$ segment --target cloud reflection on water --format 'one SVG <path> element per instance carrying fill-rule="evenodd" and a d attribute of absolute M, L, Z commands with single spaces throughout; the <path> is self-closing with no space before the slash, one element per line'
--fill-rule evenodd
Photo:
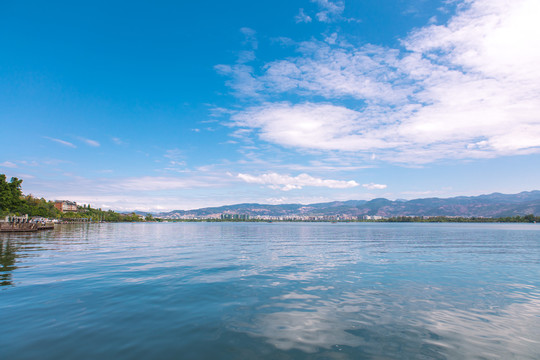
<path fill-rule="evenodd" d="M 305 287 L 318 293 L 316 294 L 293 291 L 273 298 L 259 309 L 258 314 L 243 330 L 251 336 L 263 338 L 268 343 L 283 351 L 298 350 L 308 353 L 315 353 L 324 350 L 340 350 L 347 347 L 355 348 L 368 355 L 383 355 L 392 358 L 403 352 L 433 359 L 457 358 L 534 359 L 540 351 L 540 297 L 535 293 L 524 296 L 516 303 L 489 309 L 468 308 L 465 304 L 440 301 L 437 288 L 424 289 L 416 288 L 402 296 L 402 288 L 391 292 L 365 289 L 337 294 L 332 291 L 332 287 Z"/>
<path fill-rule="evenodd" d="M 351 325 L 343 321 L 347 312 L 337 304 L 329 302 L 324 303 L 315 295 L 292 292 L 279 297 L 275 300 L 294 300 L 296 303 L 277 303 L 270 305 L 284 310 L 265 314 L 256 319 L 248 332 L 252 335 L 264 337 L 266 341 L 281 350 L 298 349 L 310 353 L 315 352 L 320 348 L 330 348 L 334 345 L 339 344 L 355 347 L 362 345 L 362 340 L 358 337 L 347 332 Z M 292 308 L 286 312 L 287 306 Z"/>
<path fill-rule="evenodd" d="M 523 298 L 523 302 L 513 303 L 503 308 L 463 310 L 457 309 L 437 310 L 425 313 L 426 327 L 443 338 L 449 355 L 454 358 L 464 358 L 509 359 L 537 359 L 540 355 L 540 293 L 533 293 Z M 434 344 L 442 346 L 442 341 L 430 341 Z"/>

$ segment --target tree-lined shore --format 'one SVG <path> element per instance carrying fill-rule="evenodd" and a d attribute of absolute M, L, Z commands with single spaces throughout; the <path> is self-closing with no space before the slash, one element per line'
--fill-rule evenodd
<path fill-rule="evenodd" d="M 23 215 L 27 214 L 31 217 L 41 217 L 51 219 L 78 220 L 96 221 L 117 222 L 130 222 L 145 221 L 141 217 L 134 213 L 128 214 L 122 214 L 111 210 L 105 211 L 93 208 L 89 205 L 79 206 L 76 212 L 61 212 L 55 206 L 55 202 L 41 198 L 37 198 L 32 195 L 24 195 L 21 187 L 23 180 L 13 177 L 8 182 L 5 174 L 0 174 L 0 217 L 4 217 L 8 215 Z"/>

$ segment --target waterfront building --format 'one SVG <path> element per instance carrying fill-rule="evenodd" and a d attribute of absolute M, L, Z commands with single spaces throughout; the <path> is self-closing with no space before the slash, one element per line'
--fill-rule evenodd
<path fill-rule="evenodd" d="M 62 212 L 77 212 L 78 208 L 76 202 L 65 200 L 55 200 L 55 208 Z"/>

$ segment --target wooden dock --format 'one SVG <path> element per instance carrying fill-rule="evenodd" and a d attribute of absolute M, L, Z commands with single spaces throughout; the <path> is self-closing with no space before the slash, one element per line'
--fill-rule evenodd
<path fill-rule="evenodd" d="M 54 224 L 30 223 L 0 223 L 0 233 L 7 232 L 35 232 L 43 230 L 50 230 L 54 229 Z"/>

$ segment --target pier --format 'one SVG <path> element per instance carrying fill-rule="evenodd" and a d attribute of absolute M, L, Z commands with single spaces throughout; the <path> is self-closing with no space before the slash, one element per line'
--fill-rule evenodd
<path fill-rule="evenodd" d="M 54 224 L 49 222 L 33 221 L 29 221 L 28 214 L 24 216 L 7 216 L 4 221 L 0 221 L 0 233 L 9 232 L 34 232 L 42 230 L 50 230 L 54 229 Z"/>

